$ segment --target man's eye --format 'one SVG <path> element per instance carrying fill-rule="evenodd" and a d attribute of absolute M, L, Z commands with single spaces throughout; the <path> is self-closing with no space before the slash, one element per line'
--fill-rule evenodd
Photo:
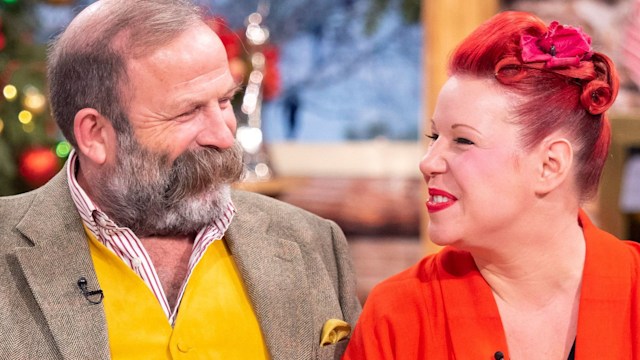
<path fill-rule="evenodd" d="M 178 117 L 186 117 L 190 116 L 194 114 L 202 107 L 199 106 L 197 106 L 179 115 Z"/>
<path fill-rule="evenodd" d="M 465 138 L 456 138 L 454 141 L 459 144 L 466 145 L 474 145 L 474 142 Z"/>

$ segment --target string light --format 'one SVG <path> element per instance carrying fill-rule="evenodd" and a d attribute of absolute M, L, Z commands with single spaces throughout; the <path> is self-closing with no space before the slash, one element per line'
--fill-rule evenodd
<path fill-rule="evenodd" d="M 44 110 L 44 106 L 46 102 L 45 96 L 35 87 L 31 86 L 27 86 L 24 90 L 25 95 L 23 99 L 23 106 L 27 109 L 37 114 L 42 112 Z"/>
<path fill-rule="evenodd" d="M 4 128 L 4 123 L 2 119 L 0 117 L 0 135 L 3 132 Z"/>
<path fill-rule="evenodd" d="M 22 124 L 27 125 L 31 123 L 33 118 L 33 116 L 31 112 L 27 110 L 23 110 L 19 112 L 18 117 L 19 120 Z"/>
<path fill-rule="evenodd" d="M 66 141 L 62 141 L 56 145 L 56 155 L 61 158 L 66 158 L 69 154 L 71 150 L 71 145 Z"/>
<path fill-rule="evenodd" d="M 30 123 L 23 124 L 22 127 L 24 132 L 29 133 L 33 132 L 35 129 L 35 124 L 32 122 L 28 122 Z"/>
<path fill-rule="evenodd" d="M 9 101 L 14 101 L 17 95 L 17 89 L 14 85 L 8 84 L 3 89 L 3 94 L 5 98 Z"/>

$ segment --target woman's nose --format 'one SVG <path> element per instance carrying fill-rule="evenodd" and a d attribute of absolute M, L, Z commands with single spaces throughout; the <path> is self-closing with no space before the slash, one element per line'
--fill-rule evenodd
<path fill-rule="evenodd" d="M 442 155 L 442 150 L 439 145 L 440 144 L 432 143 L 427 152 L 420 161 L 419 166 L 420 170 L 426 179 L 442 173 L 445 172 L 447 167 L 446 162 Z"/>

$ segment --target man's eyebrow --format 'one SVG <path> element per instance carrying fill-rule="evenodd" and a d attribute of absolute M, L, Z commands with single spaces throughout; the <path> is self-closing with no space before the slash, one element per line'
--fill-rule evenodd
<path fill-rule="evenodd" d="M 229 87 L 227 91 L 220 97 L 222 98 L 233 98 L 237 93 L 241 92 L 245 87 L 241 84 L 235 83 Z M 180 109 L 191 108 L 202 104 L 204 102 L 191 99 L 186 99 L 179 102 L 174 105 L 175 108 Z"/>
<path fill-rule="evenodd" d="M 233 97 L 240 92 L 244 90 L 244 86 L 242 84 L 238 83 L 234 83 L 225 93 L 224 96 L 227 97 Z"/>

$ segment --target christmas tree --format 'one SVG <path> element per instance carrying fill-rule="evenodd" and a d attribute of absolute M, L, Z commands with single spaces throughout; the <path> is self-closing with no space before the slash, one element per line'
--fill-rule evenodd
<path fill-rule="evenodd" d="M 69 154 L 70 146 L 62 138 L 50 115 L 46 97 L 46 45 L 35 41 L 34 34 L 38 26 L 36 16 L 32 13 L 35 4 L 35 0 L 0 0 L 0 88 L 3 92 L 0 96 L 0 195 L 10 195 L 30 190 L 43 184 L 53 176 L 60 168 L 64 158 Z"/>

